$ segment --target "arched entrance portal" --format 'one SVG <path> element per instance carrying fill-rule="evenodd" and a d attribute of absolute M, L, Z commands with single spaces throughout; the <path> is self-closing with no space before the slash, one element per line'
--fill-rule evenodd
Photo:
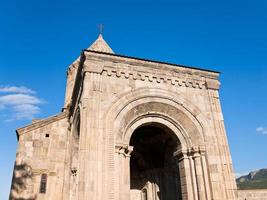
<path fill-rule="evenodd" d="M 181 191 L 178 161 L 174 154 L 182 146 L 174 133 L 170 129 L 163 125 L 157 124 L 150 124 L 148 125 L 144 125 L 136 129 L 132 135 L 130 141 L 130 145 L 133 146 L 133 152 L 131 153 L 130 164 L 130 186 L 131 200 L 173 200 L 182 199 L 181 195 Z"/>

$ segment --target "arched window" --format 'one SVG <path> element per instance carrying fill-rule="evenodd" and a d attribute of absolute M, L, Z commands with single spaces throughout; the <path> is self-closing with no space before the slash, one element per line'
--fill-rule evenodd
<path fill-rule="evenodd" d="M 47 179 L 47 174 L 43 174 L 41 175 L 40 188 L 40 193 L 46 193 Z"/>
<path fill-rule="evenodd" d="M 75 118 L 73 125 L 74 123 L 74 132 L 73 136 L 77 139 L 79 139 L 80 135 L 80 111 L 78 110 L 76 115 Z"/>

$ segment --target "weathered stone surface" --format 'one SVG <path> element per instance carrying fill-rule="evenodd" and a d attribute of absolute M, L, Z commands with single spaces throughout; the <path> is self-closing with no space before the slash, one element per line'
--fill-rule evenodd
<path fill-rule="evenodd" d="M 267 189 L 263 189 L 259 190 L 238 190 L 238 200 L 266 200 L 267 198 Z"/>
<path fill-rule="evenodd" d="M 232 163 L 226 136 L 218 92 L 219 87 L 218 72 L 118 55 L 102 50 L 87 50 L 69 67 L 64 108 L 62 113 L 43 120 L 39 120 L 28 126 L 17 130 L 19 142 L 11 192 L 11 199 L 42 199 L 117 200 L 154 200 L 158 199 L 165 200 L 180 199 L 187 200 L 237 200 L 236 186 L 233 174 Z M 47 174 L 46 192 L 40 194 L 41 180 L 41 174 Z M 99 43 L 93 47 L 98 48 Z"/>

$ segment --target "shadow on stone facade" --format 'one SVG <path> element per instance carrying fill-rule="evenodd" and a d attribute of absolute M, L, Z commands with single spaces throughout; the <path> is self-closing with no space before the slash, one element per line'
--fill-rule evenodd
<path fill-rule="evenodd" d="M 9 195 L 9 200 L 35 200 L 37 199 L 35 195 L 33 195 L 33 187 L 32 180 L 33 176 L 31 167 L 25 163 L 19 164 L 16 161 L 14 168 L 13 176 L 12 180 L 10 196 Z"/>
<path fill-rule="evenodd" d="M 170 169 L 155 169 L 149 170 L 140 174 L 139 173 L 139 177 L 132 177 L 131 182 L 131 190 L 137 190 L 142 192 L 142 194 L 144 190 L 147 194 L 147 192 L 151 194 L 153 193 L 153 194 L 158 197 L 154 197 L 155 199 L 162 200 L 182 199 L 180 188 L 181 187 L 180 185 L 179 176 L 177 172 L 177 169 L 172 168 L 174 169 L 168 168 Z M 145 198 L 143 199 L 147 199 L 149 198 Z"/>
<path fill-rule="evenodd" d="M 130 188 L 133 192 L 138 190 L 143 195 L 142 199 L 150 199 L 150 197 L 145 197 L 148 196 L 154 197 L 151 199 L 165 200 L 174 200 L 181 199 L 180 184 L 179 173 L 179 169 L 176 158 L 173 155 L 176 150 L 180 144 L 178 140 L 170 130 L 165 127 L 161 126 L 157 124 L 151 125 L 143 126 L 134 131 L 130 141 L 130 145 L 133 146 L 133 151 L 131 155 L 130 166 L 131 175 L 130 180 Z"/>

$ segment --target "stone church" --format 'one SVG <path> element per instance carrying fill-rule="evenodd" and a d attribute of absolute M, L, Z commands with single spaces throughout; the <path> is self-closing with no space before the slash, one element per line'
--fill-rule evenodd
<path fill-rule="evenodd" d="M 45 119 L 35 120 L 30 124 L 17 130 L 18 146 L 10 195 L 10 199 L 15 200 L 153 200 L 233 200 L 237 199 L 237 192 L 230 153 L 224 125 L 224 121 L 219 98 L 219 72 L 175 64 L 115 54 L 100 34 L 96 41 L 87 49 L 83 50 L 79 58 L 70 65 L 67 71 L 67 79 L 65 101 L 62 112 Z"/>

